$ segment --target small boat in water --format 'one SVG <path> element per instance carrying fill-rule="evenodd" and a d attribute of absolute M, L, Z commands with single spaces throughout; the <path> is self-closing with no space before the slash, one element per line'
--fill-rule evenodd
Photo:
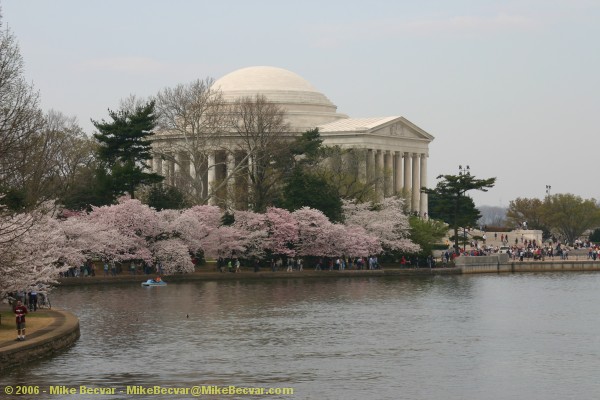
<path fill-rule="evenodd" d="M 141 285 L 146 287 L 151 286 L 166 286 L 167 284 L 167 283 L 161 280 L 149 279 L 146 281 L 141 283 Z"/>

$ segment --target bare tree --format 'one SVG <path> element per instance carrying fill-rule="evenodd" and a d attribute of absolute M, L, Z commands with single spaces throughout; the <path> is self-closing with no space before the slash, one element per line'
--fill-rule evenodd
<path fill-rule="evenodd" d="M 227 102 L 220 91 L 214 88 L 212 78 L 164 89 L 155 97 L 160 131 L 154 139 L 154 154 L 176 166 L 176 171 L 163 169 L 163 174 L 168 176 L 167 182 L 176 186 L 183 191 L 190 202 L 197 204 L 213 203 L 228 207 L 244 208 L 250 203 L 252 209 L 263 210 L 269 204 L 273 189 L 280 180 L 276 171 L 277 158 L 284 153 L 289 154 L 289 150 L 284 143 L 289 135 L 289 127 L 285 121 L 285 111 L 262 96 L 251 98 L 241 98 L 234 102 Z M 209 173 L 214 179 L 208 180 Z"/>
<path fill-rule="evenodd" d="M 235 102 L 233 109 L 233 113 L 236 123 L 236 132 L 238 136 L 240 149 L 250 156 L 248 171 L 249 179 L 251 208 L 255 211 L 262 212 L 271 204 L 276 195 L 288 162 L 290 154 L 289 141 L 291 137 L 289 124 L 285 120 L 285 111 L 275 104 L 270 102 L 263 96 L 259 95 L 253 97 L 244 97 Z"/>
<path fill-rule="evenodd" d="M 23 182 L 31 178 L 34 162 L 30 158 L 31 152 L 36 146 L 44 121 L 43 115 L 39 107 L 39 95 L 32 85 L 26 82 L 23 75 L 24 65 L 19 47 L 13 34 L 2 26 L 2 20 L 0 14 L 0 273 L 2 283 L 0 287 L 0 297 L 4 296 L 6 284 L 10 284 L 24 275 L 36 279 L 39 275 L 37 270 L 30 270 L 26 272 L 22 264 L 16 262 L 18 256 L 25 254 L 39 255 L 35 246 L 41 247 L 45 243 L 31 242 L 24 246 L 24 236 L 30 233 L 35 233 L 41 231 L 34 228 L 39 219 L 39 212 L 31 213 L 17 213 L 5 206 L 5 193 L 14 190 L 24 191 Z M 40 210 L 39 204 L 33 204 Z"/>
<path fill-rule="evenodd" d="M 24 64 L 19 47 L 13 34 L 7 29 L 3 29 L 0 15 L 0 187 L 6 189 L 15 186 L 15 172 L 25 163 L 28 150 L 32 143 L 32 139 L 43 125 L 43 116 L 39 106 L 39 93 L 33 89 L 33 85 L 27 83 L 23 76 Z"/>
<path fill-rule="evenodd" d="M 174 163 L 178 168 L 178 173 L 169 180 L 181 189 L 193 203 L 204 204 L 218 192 L 219 187 L 208 188 L 204 180 L 209 169 L 216 169 L 218 164 L 209 161 L 216 151 L 231 151 L 231 144 L 228 139 L 231 129 L 231 105 L 225 102 L 220 91 L 213 88 L 213 80 L 209 78 L 203 80 L 197 80 L 185 85 L 181 84 L 173 88 L 163 89 L 156 97 L 156 106 L 160 131 L 155 139 L 154 152 L 163 159 Z M 230 177 L 242 168 L 243 162 L 240 161 L 233 170 L 227 170 L 227 176 L 218 185 L 225 186 Z"/>
<path fill-rule="evenodd" d="M 324 155 L 325 159 L 319 164 L 315 170 L 316 175 L 320 176 L 336 188 L 340 198 L 347 200 L 356 200 L 360 202 L 377 201 L 377 187 L 382 186 L 384 181 L 390 172 L 388 171 L 379 171 L 368 176 L 366 172 L 366 150 L 362 149 L 345 149 L 338 146 L 333 146 L 324 148 Z"/>
<path fill-rule="evenodd" d="M 38 131 L 30 135 L 27 140 L 27 146 L 12 151 L 12 156 L 21 160 L 14 167 L 11 176 L 11 188 L 19 190 L 24 195 L 23 204 L 32 208 L 44 201 L 57 198 L 72 186 L 76 175 L 80 169 L 90 165 L 93 160 L 93 143 L 84 133 L 74 117 L 68 117 L 58 111 L 50 110 L 44 118 L 43 124 Z"/>
<path fill-rule="evenodd" d="M 120 100 L 119 105 L 119 110 L 132 114 L 134 114 L 138 109 L 142 108 L 153 99 L 146 99 L 138 96 L 134 94 L 130 94 L 129 96 Z"/>

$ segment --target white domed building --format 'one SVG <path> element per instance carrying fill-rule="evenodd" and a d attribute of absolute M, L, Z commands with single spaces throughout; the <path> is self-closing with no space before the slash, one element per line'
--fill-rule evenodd
<path fill-rule="evenodd" d="M 286 117 L 293 130 L 297 132 L 304 132 L 315 127 L 342 119 L 348 119 L 347 115 L 337 113 L 337 107 L 323 94 L 318 91 L 307 81 L 293 72 L 280 68 L 263 66 L 265 67 L 252 67 L 240 69 L 226 75 L 215 82 L 213 87 L 221 91 L 225 100 L 232 102 L 242 97 L 254 97 L 258 95 L 263 95 L 271 102 L 286 110 Z"/>
<path fill-rule="evenodd" d="M 365 170 L 358 173 L 365 177 L 380 174 L 386 182 L 380 187 L 381 195 L 390 196 L 407 189 L 411 194 L 411 210 L 426 216 L 427 210 L 427 195 L 420 193 L 420 188 L 427 185 L 427 171 L 428 145 L 435 138 L 400 115 L 396 116 L 365 118 L 352 118 L 337 111 L 337 106 L 302 77 L 285 69 L 267 66 L 257 66 L 236 70 L 215 81 L 212 88 L 220 91 L 225 102 L 233 102 L 241 98 L 263 96 L 271 103 L 275 104 L 285 111 L 285 118 L 291 129 L 291 134 L 300 134 L 311 129 L 318 128 L 324 145 L 338 146 L 342 148 L 363 149 L 364 159 L 360 166 Z M 153 170 L 164 174 L 168 180 L 181 168 L 172 164 L 157 155 L 153 161 Z M 211 180 L 219 179 L 217 175 L 227 174 L 226 165 L 232 165 L 235 159 L 227 161 L 226 156 L 222 156 L 223 170 L 207 168 L 207 187 L 211 187 Z M 171 135 L 159 135 L 155 141 L 155 146 L 164 150 L 170 143 L 178 139 Z M 209 157 L 208 164 L 219 164 L 219 155 L 215 153 L 214 157 Z"/>

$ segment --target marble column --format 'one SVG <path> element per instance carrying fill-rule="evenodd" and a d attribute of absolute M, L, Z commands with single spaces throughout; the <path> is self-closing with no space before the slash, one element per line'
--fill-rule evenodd
<path fill-rule="evenodd" d="M 251 200 L 253 196 L 252 175 L 254 171 L 254 163 L 252 155 L 248 155 L 248 165 L 247 186 L 247 196 L 248 200 L 247 202 L 250 207 L 251 205 Z"/>
<path fill-rule="evenodd" d="M 360 150 L 356 153 L 358 158 L 358 163 L 357 167 L 358 169 L 357 174 L 358 172 L 358 178 L 359 182 L 364 183 L 368 182 L 367 176 L 368 178 L 368 166 L 367 159 L 368 151 L 364 150 Z"/>
<path fill-rule="evenodd" d="M 419 211 L 420 191 L 419 157 L 415 152 L 412 157 L 412 193 L 411 210 L 417 212 Z"/>
<path fill-rule="evenodd" d="M 427 187 L 427 154 L 421 154 L 420 161 L 420 187 Z M 426 193 L 420 193 L 420 215 L 424 218 L 428 218 L 428 198 Z"/>
<path fill-rule="evenodd" d="M 401 193 L 402 189 L 402 153 L 400 152 L 395 152 L 394 157 L 394 193 L 398 194 Z"/>
<path fill-rule="evenodd" d="M 410 201 L 411 203 L 410 193 L 412 189 L 411 172 L 411 157 L 412 157 L 410 153 L 404 153 L 404 165 L 403 169 L 404 169 L 403 191 L 406 195 L 406 200 L 408 203 L 407 205 L 410 209 Z"/>
<path fill-rule="evenodd" d="M 212 151 L 208 154 L 207 166 L 208 170 L 208 192 L 210 196 L 209 203 L 211 205 L 216 205 L 216 199 L 214 191 L 215 182 L 216 176 L 215 153 L 216 152 Z"/>
<path fill-rule="evenodd" d="M 180 166 L 182 162 L 182 155 L 180 152 L 176 152 L 174 155 L 174 162 L 173 160 L 174 168 L 174 173 L 177 180 L 177 178 L 180 172 Z"/>
<path fill-rule="evenodd" d="M 375 158 L 375 150 L 371 149 L 367 150 L 367 180 L 368 182 L 372 182 L 375 178 L 376 161 Z"/>
<path fill-rule="evenodd" d="M 236 189 L 234 173 L 235 167 L 235 156 L 232 152 L 228 152 L 226 158 L 226 166 L 225 179 L 227 179 L 227 196 L 226 194 L 227 201 L 227 205 L 231 208 L 235 208 L 235 187 Z"/>
<path fill-rule="evenodd" d="M 173 167 L 173 163 L 169 156 L 163 163 L 163 170 L 165 178 L 165 182 L 170 185 L 174 184 L 173 183 L 172 181 L 173 173 L 172 171 Z"/>
<path fill-rule="evenodd" d="M 202 155 L 201 167 L 200 169 L 202 174 L 200 178 L 202 183 L 202 191 L 201 195 L 204 200 L 208 197 L 209 190 L 208 169 L 208 159 L 207 155 Z"/>
<path fill-rule="evenodd" d="M 193 182 L 196 178 L 196 166 L 194 158 L 190 156 L 189 169 L 189 173 L 192 180 Z"/>
<path fill-rule="evenodd" d="M 383 198 L 385 194 L 384 189 L 385 189 L 384 184 L 385 175 L 384 174 L 384 154 L 382 150 L 375 150 L 375 166 L 376 164 L 375 171 L 375 187 L 378 198 Z"/>
<path fill-rule="evenodd" d="M 393 183 L 394 179 L 394 173 L 393 169 L 394 165 L 394 160 L 393 153 L 389 151 L 385 151 L 384 155 L 385 169 L 384 173 L 385 179 L 385 196 L 387 197 L 393 195 L 394 191 Z"/>
<path fill-rule="evenodd" d="M 157 174 L 161 175 L 163 174 L 162 167 L 162 158 L 159 156 L 154 156 L 153 159 L 153 172 L 157 173 Z"/>

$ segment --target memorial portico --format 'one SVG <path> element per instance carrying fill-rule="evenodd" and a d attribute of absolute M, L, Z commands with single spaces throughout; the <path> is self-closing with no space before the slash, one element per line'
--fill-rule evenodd
<path fill-rule="evenodd" d="M 427 195 L 421 192 L 421 188 L 427 185 L 427 162 L 429 155 L 429 143 L 435 138 L 402 116 L 371 118 L 352 118 L 337 112 L 337 108 L 330 100 L 297 74 L 276 67 L 251 67 L 235 71 L 216 81 L 212 87 L 220 90 L 224 100 L 233 102 L 241 97 L 251 97 L 262 95 L 285 111 L 286 119 L 292 131 L 281 134 L 301 134 L 307 130 L 318 128 L 324 146 L 337 146 L 345 150 L 353 150 L 353 156 L 357 157 L 357 178 L 363 182 L 373 182 L 377 197 L 402 194 L 410 204 L 410 210 L 423 216 L 427 216 Z M 184 175 L 189 179 L 202 182 L 203 194 L 209 194 L 215 188 L 217 183 L 225 178 L 243 162 L 245 168 L 252 168 L 252 160 L 240 151 L 233 141 L 230 152 L 222 147 L 214 150 L 207 149 L 202 164 L 179 152 L 169 153 L 169 148 L 181 140 L 175 135 L 158 133 L 154 145 L 156 150 L 152 165 L 154 171 L 165 176 L 167 183 L 176 185 L 177 177 Z M 248 183 L 238 176 L 219 189 L 222 193 L 219 197 L 226 197 L 225 204 L 232 205 L 233 192 L 241 190 Z M 232 135 L 228 140 L 236 140 Z"/>
<path fill-rule="evenodd" d="M 428 145 L 434 138 L 403 117 L 385 117 L 383 118 L 349 118 L 318 126 L 324 145 L 337 146 L 346 149 L 365 149 L 364 154 L 367 160 L 358 164 L 361 169 L 363 165 L 366 170 L 358 172 L 361 179 L 373 179 L 382 178 L 380 187 L 376 185 L 376 189 L 381 196 L 388 196 L 405 193 L 410 204 L 410 210 L 424 216 L 427 212 L 427 195 L 421 192 L 421 188 L 427 185 L 427 176 Z"/>

